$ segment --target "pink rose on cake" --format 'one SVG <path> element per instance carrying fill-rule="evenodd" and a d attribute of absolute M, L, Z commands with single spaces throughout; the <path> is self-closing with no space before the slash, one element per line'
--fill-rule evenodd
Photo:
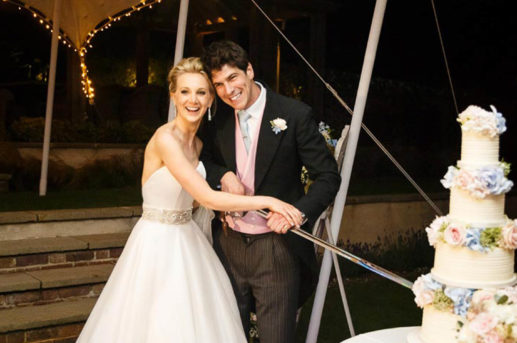
<path fill-rule="evenodd" d="M 457 185 L 461 187 L 466 189 L 472 184 L 475 182 L 475 179 L 470 172 L 464 169 L 461 169 L 457 172 L 456 177 L 456 181 Z"/>
<path fill-rule="evenodd" d="M 484 338 L 484 342 L 487 343 L 505 343 L 505 339 L 496 331 L 495 330 L 493 331 L 488 333 Z"/>
<path fill-rule="evenodd" d="M 425 305 L 432 304 L 434 299 L 435 291 L 443 289 L 441 284 L 433 279 L 429 273 L 425 275 L 421 275 L 414 283 L 412 287 L 412 290 L 415 296 L 415 302 L 419 307 L 423 308 Z"/>
<path fill-rule="evenodd" d="M 517 220 L 515 220 L 507 223 L 502 229 L 503 247 L 509 249 L 517 249 Z"/>
<path fill-rule="evenodd" d="M 474 310 L 476 304 L 480 304 L 493 299 L 494 295 L 494 293 L 495 292 L 487 290 L 481 289 L 477 291 L 473 294 L 472 305 Z"/>
<path fill-rule="evenodd" d="M 488 313 L 480 313 L 468 324 L 470 329 L 475 333 L 479 335 L 484 335 L 491 331 L 491 330 L 495 328 L 498 322 L 496 318 L 492 314 Z"/>
<path fill-rule="evenodd" d="M 451 245 L 458 246 L 462 246 L 465 241 L 466 233 L 466 229 L 462 225 L 456 224 L 451 224 L 445 229 L 444 234 L 444 238 L 445 242 Z"/>

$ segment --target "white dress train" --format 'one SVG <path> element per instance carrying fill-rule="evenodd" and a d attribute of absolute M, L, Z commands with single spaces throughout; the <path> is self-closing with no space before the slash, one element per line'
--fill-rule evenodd
<path fill-rule="evenodd" d="M 225 343 L 242 343 L 246 342 L 235 297 L 228 276 L 209 242 L 198 225 L 189 218 L 193 199 L 172 176 L 165 166 L 153 173 L 143 186 L 144 214 L 135 226 L 117 263 L 76 343 L 195 343 L 202 342 Z M 201 161 L 196 168 L 205 178 L 205 170 Z"/>

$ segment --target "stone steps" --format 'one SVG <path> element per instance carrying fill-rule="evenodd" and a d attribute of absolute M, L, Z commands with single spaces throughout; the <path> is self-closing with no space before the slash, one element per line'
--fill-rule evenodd
<path fill-rule="evenodd" d="M 100 293 L 112 270 L 115 265 L 111 263 L 70 268 L 63 268 L 4 274 L 0 275 L 0 316 L 3 314 L 1 310 L 16 307 L 20 307 L 45 304 L 65 301 L 77 298 L 97 297 Z"/>
<path fill-rule="evenodd" d="M 53 343 L 73 343 L 79 334 L 89 314 L 95 303 L 96 298 L 85 298 L 69 301 L 37 306 L 15 308 L 4 310 L 0 310 L 0 343 L 34 343 L 38 342 Z"/>
<path fill-rule="evenodd" d="M 83 266 L 104 263 L 112 263 L 119 257 L 123 247 L 129 235 L 129 231 L 119 233 L 110 233 L 79 236 L 31 238 L 16 240 L 12 240 L 0 241 L 0 275 L 6 273 L 12 273 L 45 269 Z"/>
<path fill-rule="evenodd" d="M 71 343 L 75 341 L 124 247 L 132 227 L 140 215 L 139 208 L 125 208 L 91 209 L 0 213 L 0 343 Z"/>

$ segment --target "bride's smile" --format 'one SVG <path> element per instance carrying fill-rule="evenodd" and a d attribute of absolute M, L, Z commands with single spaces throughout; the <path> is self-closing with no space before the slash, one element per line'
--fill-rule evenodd
<path fill-rule="evenodd" d="M 197 73 L 184 73 L 178 77 L 176 91 L 172 92 L 171 95 L 177 110 L 177 119 L 191 123 L 198 123 L 212 103 L 213 98 L 209 91 L 209 85 L 205 77 Z"/>

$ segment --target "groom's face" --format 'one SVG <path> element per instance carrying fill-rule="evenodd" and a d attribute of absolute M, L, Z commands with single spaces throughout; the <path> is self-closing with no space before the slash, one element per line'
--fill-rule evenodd
<path fill-rule="evenodd" d="M 218 95 L 224 102 L 236 110 L 241 110 L 250 107 L 256 100 L 260 92 L 260 90 L 253 80 L 254 74 L 251 64 L 248 64 L 246 71 L 240 69 L 226 64 L 219 70 L 213 70 L 211 75 L 213 84 Z"/>

